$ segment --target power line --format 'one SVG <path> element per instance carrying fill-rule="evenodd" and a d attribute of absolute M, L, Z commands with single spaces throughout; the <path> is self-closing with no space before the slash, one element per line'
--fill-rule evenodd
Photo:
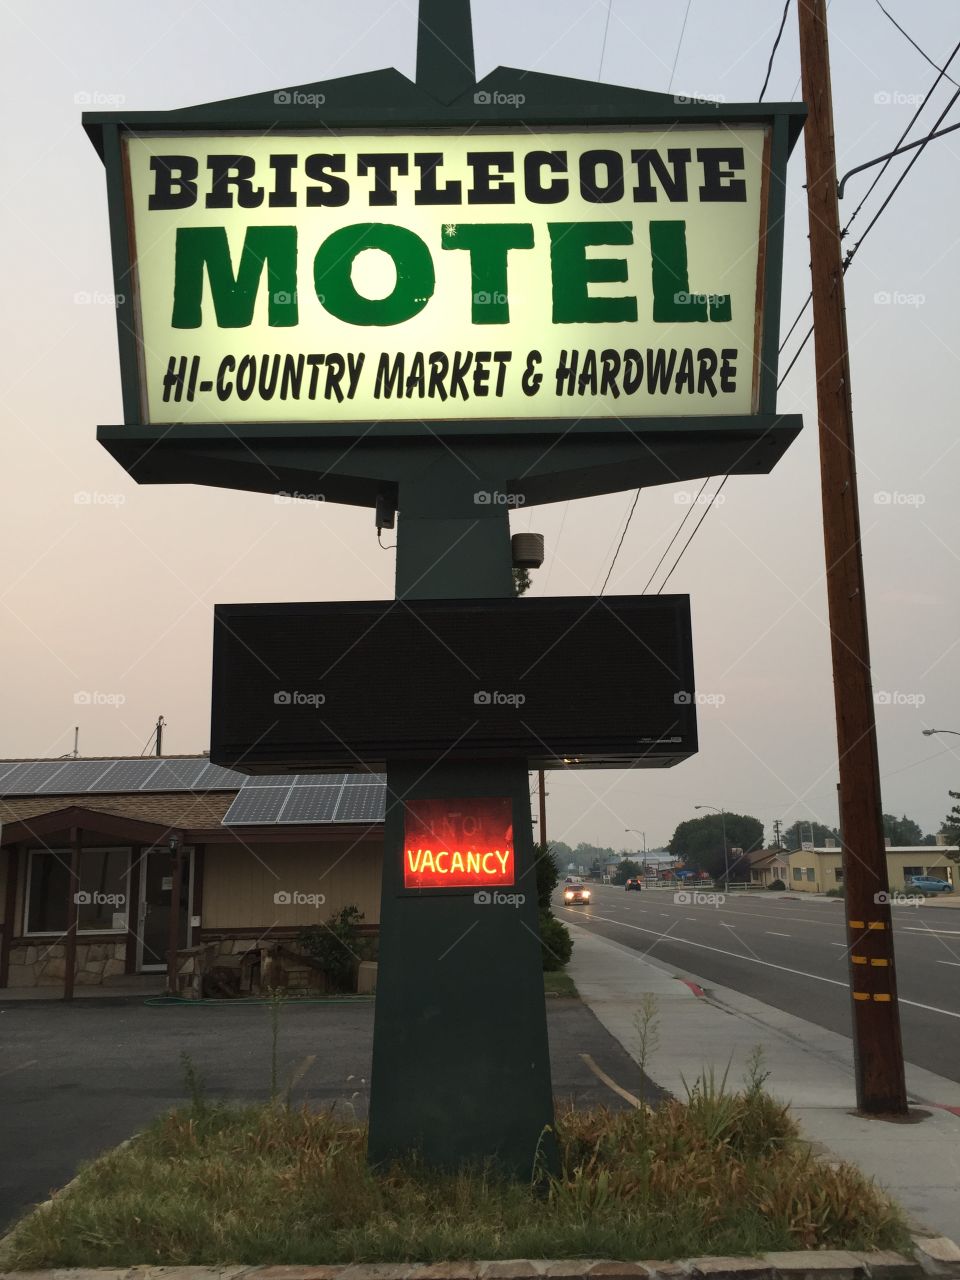
<path fill-rule="evenodd" d="M 638 487 L 618 544 L 605 578 L 599 594 L 602 596 L 605 590 L 622 547 L 634 513 L 636 509 L 641 491 Z"/>
<path fill-rule="evenodd" d="M 763 85 L 759 95 L 758 101 L 762 101 L 768 86 L 777 50 L 780 44 L 788 14 L 790 4 L 790 0 L 785 0 L 779 28 L 770 53 Z"/>
<path fill-rule="evenodd" d="M 675 532 L 642 590 L 641 594 L 645 594 L 669 552 L 693 511 L 711 477 L 708 476 L 703 482 L 699 491 L 685 513 L 683 519 Z"/>
<path fill-rule="evenodd" d="M 702 524 L 729 478 L 729 473 L 724 478 L 713 495 L 696 525 L 693 529 L 676 560 L 661 584 L 656 594 L 660 594 L 673 574 L 693 540 Z"/>
<path fill-rule="evenodd" d="M 894 186 L 878 212 L 852 250 L 846 256 L 843 267 L 845 273 L 869 231 L 931 139 L 942 120 L 956 100 L 958 95 L 954 95 L 930 132 L 918 142 L 918 149 Z M 951 53 L 943 68 L 938 68 L 938 75 L 898 139 L 894 150 L 901 145 L 930 99 L 936 88 L 960 50 L 960 41 Z M 841 231 L 841 239 L 846 236 L 851 226 L 893 159 L 891 153 Z M 811 291 L 780 344 L 778 354 L 782 353 L 791 335 L 807 310 L 812 299 Z M 782 386 L 806 345 L 813 331 L 812 325 L 807 331 L 799 347 L 778 382 L 778 389 Z"/>
<path fill-rule="evenodd" d="M 940 67 L 918 44 L 883 5 L 880 0 L 875 0 L 876 5 L 884 15 L 910 44 L 933 68 L 945 75 L 945 70 Z M 960 87 L 959 83 L 948 76 L 947 77 L 956 87 Z"/>
<path fill-rule="evenodd" d="M 608 0 L 606 17 L 603 34 L 600 58 L 597 79 L 599 81 L 602 75 L 603 64 L 604 60 L 611 17 L 613 0 Z"/>
<path fill-rule="evenodd" d="M 677 47 L 675 54 L 669 82 L 668 81 L 667 92 L 669 93 L 672 86 L 677 67 L 686 29 L 691 7 L 692 0 L 687 0 L 685 12 Z"/>

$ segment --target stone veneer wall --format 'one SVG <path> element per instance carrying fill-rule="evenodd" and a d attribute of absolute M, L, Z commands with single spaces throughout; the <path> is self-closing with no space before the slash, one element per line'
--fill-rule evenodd
<path fill-rule="evenodd" d="M 8 987 L 21 987 L 62 985 L 65 974 L 65 948 L 63 943 L 47 943 L 39 939 L 36 943 L 17 943 L 11 947 L 8 983 Z M 112 977 L 125 973 L 126 938 L 118 941 L 98 942 L 77 941 L 77 967 L 75 981 L 77 985 L 97 985 Z"/>

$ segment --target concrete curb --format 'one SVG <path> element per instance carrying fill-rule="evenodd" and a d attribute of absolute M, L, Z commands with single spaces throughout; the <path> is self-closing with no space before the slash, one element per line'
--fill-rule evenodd
<path fill-rule="evenodd" d="M 31 1271 L 0 1271 L 0 1280 L 242 1280 L 347 1280 L 913 1280 L 924 1275 L 960 1279 L 960 1248 L 946 1237 L 914 1237 L 915 1258 L 892 1252 L 859 1252 L 836 1250 L 770 1252 L 757 1258 L 701 1257 L 675 1261 L 623 1261 L 594 1259 L 469 1261 L 422 1264 L 383 1263 L 338 1265 L 218 1266 L 136 1266 L 128 1268 L 72 1268 Z"/>

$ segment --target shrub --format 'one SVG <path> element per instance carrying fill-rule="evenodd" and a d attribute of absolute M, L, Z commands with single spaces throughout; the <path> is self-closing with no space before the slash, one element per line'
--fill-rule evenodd
<path fill-rule="evenodd" d="M 326 925 L 314 925 L 304 928 L 298 936 L 297 941 L 306 953 L 318 963 L 333 989 L 339 991 L 355 990 L 357 966 L 366 953 L 365 940 L 359 935 L 359 924 L 365 917 L 355 905 L 349 905 L 331 915 Z"/>
<path fill-rule="evenodd" d="M 540 929 L 543 966 L 544 971 L 556 971 L 562 969 L 568 962 L 572 954 L 573 941 L 565 924 L 548 913 L 540 912 Z"/>
<path fill-rule="evenodd" d="M 541 843 L 536 843 L 533 848 L 535 863 L 539 911 L 551 914 L 551 897 L 559 881 L 559 869 L 550 849 Z"/>
<path fill-rule="evenodd" d="M 775 879 L 768 885 L 768 889 L 772 891 L 784 891 L 787 887 L 783 880 L 779 879 Z"/>

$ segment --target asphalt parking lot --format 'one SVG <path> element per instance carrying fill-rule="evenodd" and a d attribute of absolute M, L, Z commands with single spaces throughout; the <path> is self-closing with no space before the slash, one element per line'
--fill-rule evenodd
<path fill-rule="evenodd" d="M 80 1164 L 136 1132 L 153 1117 L 187 1098 L 183 1056 L 187 1055 L 212 1100 L 265 1100 L 270 1096 L 271 1032 L 267 1006 L 237 1004 L 153 1007 L 136 1000 L 85 999 L 68 1006 L 57 1002 L 0 1002 L 0 1132 L 0 1226 L 5 1226 L 72 1177 Z M 278 1058 L 281 1087 L 310 1054 L 316 1057 L 294 1090 L 293 1101 L 365 1113 L 372 1047 L 373 1005 L 368 1002 L 284 1005 L 281 1013 Z M 631 1058 L 578 999 L 554 998 L 547 1005 L 554 1096 L 581 1105 L 626 1105 L 595 1075 L 580 1055 L 587 1054 L 608 1076 L 633 1093 L 639 1092 L 639 1072 Z M 660 1095 L 656 1086 L 647 1084 L 646 1095 L 653 1100 Z"/>

